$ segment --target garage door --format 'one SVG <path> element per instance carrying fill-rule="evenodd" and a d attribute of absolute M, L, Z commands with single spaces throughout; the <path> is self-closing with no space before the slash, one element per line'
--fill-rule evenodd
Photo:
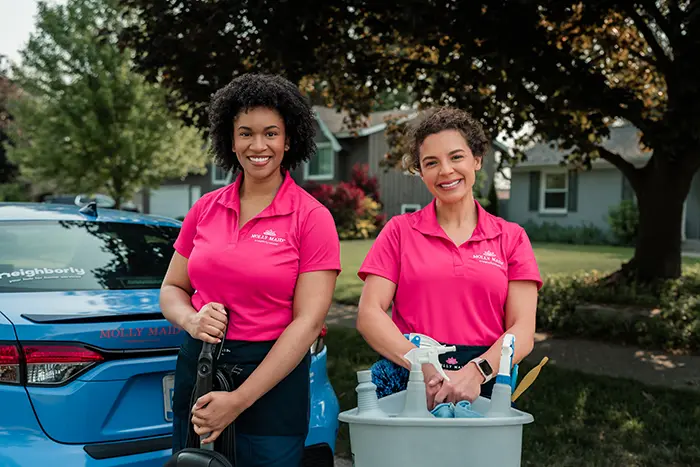
<path fill-rule="evenodd" d="M 167 185 L 150 191 L 150 213 L 175 218 L 184 217 L 196 200 L 200 198 L 201 194 L 201 187 L 194 185 Z"/>

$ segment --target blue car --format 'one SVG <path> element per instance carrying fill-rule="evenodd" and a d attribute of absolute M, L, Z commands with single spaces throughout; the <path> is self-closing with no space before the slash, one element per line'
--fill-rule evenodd
<path fill-rule="evenodd" d="M 173 375 L 178 351 L 184 332 L 166 321 L 159 310 L 159 288 L 170 260 L 180 223 L 172 219 L 99 208 L 95 211 L 75 206 L 37 203 L 0 203 L 0 467 L 51 466 L 162 466 L 171 453 Z M 339 404 L 326 372 L 326 348 L 322 334 L 311 348 L 311 413 L 305 466 L 332 466 L 338 425 Z"/>

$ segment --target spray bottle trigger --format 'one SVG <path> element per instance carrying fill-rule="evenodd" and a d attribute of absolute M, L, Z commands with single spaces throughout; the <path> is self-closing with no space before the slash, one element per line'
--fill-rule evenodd
<path fill-rule="evenodd" d="M 431 353 L 429 358 L 429 362 L 436 370 L 442 377 L 445 381 L 450 381 L 450 379 L 446 374 L 439 361 L 437 354 Z"/>

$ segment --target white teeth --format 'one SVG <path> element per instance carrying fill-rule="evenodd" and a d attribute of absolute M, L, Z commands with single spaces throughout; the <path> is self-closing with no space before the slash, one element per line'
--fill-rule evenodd
<path fill-rule="evenodd" d="M 440 186 L 446 188 L 450 188 L 456 186 L 460 181 L 461 180 L 456 180 L 456 181 L 449 183 L 445 184 L 441 184 Z"/>
<path fill-rule="evenodd" d="M 264 162 L 268 160 L 270 158 L 268 157 L 250 157 L 249 159 L 254 162 Z"/>

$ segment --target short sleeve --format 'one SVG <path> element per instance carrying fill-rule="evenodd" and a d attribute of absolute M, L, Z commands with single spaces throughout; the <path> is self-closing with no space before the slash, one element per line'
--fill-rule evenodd
<path fill-rule="evenodd" d="M 174 245 L 175 250 L 181 255 L 188 259 L 194 247 L 194 239 L 197 231 L 197 227 L 201 203 L 197 201 L 188 212 L 184 219 L 179 233 Z"/>
<path fill-rule="evenodd" d="M 538 291 L 542 286 L 542 281 L 532 246 L 525 231 L 521 228 L 516 238 L 508 260 L 508 277 L 509 281 L 522 280 L 531 280 L 537 283 Z"/>
<path fill-rule="evenodd" d="M 366 256 L 358 272 L 360 278 L 363 282 L 369 274 L 377 275 L 385 278 L 398 285 L 400 266 L 400 242 L 399 227 L 396 223 L 395 218 L 391 218 L 377 236 Z"/>
<path fill-rule="evenodd" d="M 309 212 L 304 222 L 300 236 L 299 273 L 323 270 L 332 270 L 341 271 L 340 256 L 340 244 L 335 222 L 330 212 L 326 207 L 318 207 Z"/>

